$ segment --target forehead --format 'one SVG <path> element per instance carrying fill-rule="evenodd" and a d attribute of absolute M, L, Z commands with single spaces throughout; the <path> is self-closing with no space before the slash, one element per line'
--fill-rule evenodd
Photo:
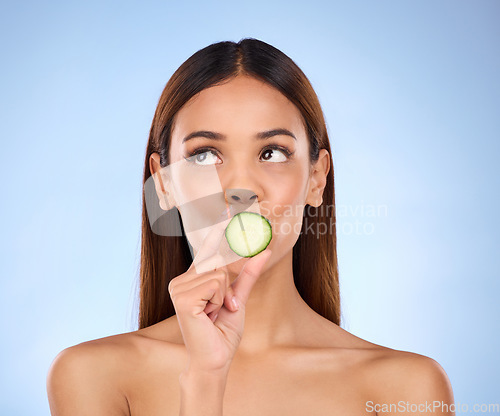
<path fill-rule="evenodd" d="M 172 138 L 180 143 L 181 138 L 195 130 L 213 130 L 229 135 L 238 135 L 253 136 L 255 133 L 273 128 L 286 128 L 292 130 L 296 135 L 297 139 L 305 134 L 302 117 L 298 109 L 282 94 L 278 90 L 267 84 L 254 78 L 246 76 L 239 76 L 226 83 L 205 89 L 188 101 L 175 116 Z"/>

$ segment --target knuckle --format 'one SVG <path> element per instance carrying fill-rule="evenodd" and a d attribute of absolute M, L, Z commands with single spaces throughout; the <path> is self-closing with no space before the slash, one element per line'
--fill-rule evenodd
<path fill-rule="evenodd" d="M 226 271 L 219 269 L 215 272 L 216 274 L 216 278 L 219 279 L 223 279 L 225 280 L 227 275 Z"/>
<path fill-rule="evenodd" d="M 174 302 L 177 309 L 182 310 L 188 305 L 188 299 L 182 294 L 178 294 L 174 296 L 173 301 Z"/>
<path fill-rule="evenodd" d="M 183 277 L 187 274 L 185 273 L 182 274 L 177 276 L 171 279 L 168 285 L 167 289 L 169 294 L 172 296 L 177 286 L 183 282 Z"/>
<path fill-rule="evenodd" d="M 212 288 L 217 291 L 221 289 L 222 285 L 223 286 L 221 281 L 220 278 L 215 278 L 210 280 L 211 288 Z"/>
<path fill-rule="evenodd" d="M 174 287 L 174 280 L 175 278 L 171 280 L 170 281 L 168 285 L 168 291 L 170 295 L 171 296 L 172 296 L 172 292 Z"/>

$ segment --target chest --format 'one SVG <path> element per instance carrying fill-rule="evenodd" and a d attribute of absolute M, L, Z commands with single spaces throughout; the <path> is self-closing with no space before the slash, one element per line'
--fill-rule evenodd
<path fill-rule="evenodd" d="M 266 416 L 277 415 L 302 416 L 306 415 L 317 416 L 329 416 L 340 415 L 344 416 L 364 414 L 365 401 L 363 390 L 355 379 L 346 375 L 331 373 L 327 371 L 293 371 L 289 369 L 268 367 L 246 372 L 234 373 L 228 378 L 224 399 L 224 414 L 239 416 L 261 415 Z"/>
<path fill-rule="evenodd" d="M 311 363 L 288 365 L 284 362 L 261 361 L 242 364 L 234 362 L 229 373 L 223 401 L 224 415 L 237 416 L 273 416 L 277 415 L 298 416 L 329 416 L 340 415 L 344 416 L 366 414 L 366 403 L 368 399 L 360 379 L 356 376 L 356 372 L 339 369 L 326 364 L 321 368 Z M 131 416 L 178 416 L 180 409 L 180 391 L 178 379 L 184 365 L 171 366 L 167 368 L 161 366 L 142 372 L 136 379 L 133 391 L 128 392 Z"/>

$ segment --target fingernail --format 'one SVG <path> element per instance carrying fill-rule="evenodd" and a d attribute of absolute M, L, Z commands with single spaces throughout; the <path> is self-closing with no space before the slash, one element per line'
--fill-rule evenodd
<path fill-rule="evenodd" d="M 236 309 L 234 310 L 239 310 L 239 306 L 237 300 L 235 296 L 233 296 L 231 302 L 232 300 L 233 307 Z"/>
<path fill-rule="evenodd" d="M 214 321 L 217 319 L 218 313 L 214 315 L 213 314 L 211 318 L 212 322 L 216 322 Z"/>

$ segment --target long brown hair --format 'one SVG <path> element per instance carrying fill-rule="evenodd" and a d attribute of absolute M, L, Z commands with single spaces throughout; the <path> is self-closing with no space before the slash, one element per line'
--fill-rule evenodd
<path fill-rule="evenodd" d="M 308 205 L 305 209 L 301 233 L 293 249 L 293 272 L 295 285 L 302 298 L 314 311 L 340 326 L 340 305 L 336 237 L 335 201 L 333 163 L 327 131 L 322 110 L 318 98 L 305 74 L 289 57 L 275 47 L 254 38 L 244 38 L 238 42 L 224 41 L 212 44 L 196 52 L 179 67 L 168 81 L 160 97 L 151 126 L 145 157 L 142 202 L 142 238 L 141 242 L 139 312 L 138 321 L 140 329 L 150 326 L 174 315 L 175 310 L 168 291 L 169 281 L 186 271 L 190 266 L 192 259 L 186 236 L 162 236 L 152 232 L 146 209 L 144 185 L 151 176 L 149 161 L 151 154 L 157 152 L 160 156 L 160 164 L 162 168 L 169 164 L 169 151 L 174 116 L 193 96 L 205 89 L 229 80 L 238 75 L 250 76 L 265 82 L 282 93 L 300 110 L 309 140 L 309 155 L 311 164 L 317 161 L 320 149 L 327 149 L 330 156 L 330 167 L 323 195 L 323 204 L 317 208 Z M 329 232 L 319 232 L 321 223 Z"/>

